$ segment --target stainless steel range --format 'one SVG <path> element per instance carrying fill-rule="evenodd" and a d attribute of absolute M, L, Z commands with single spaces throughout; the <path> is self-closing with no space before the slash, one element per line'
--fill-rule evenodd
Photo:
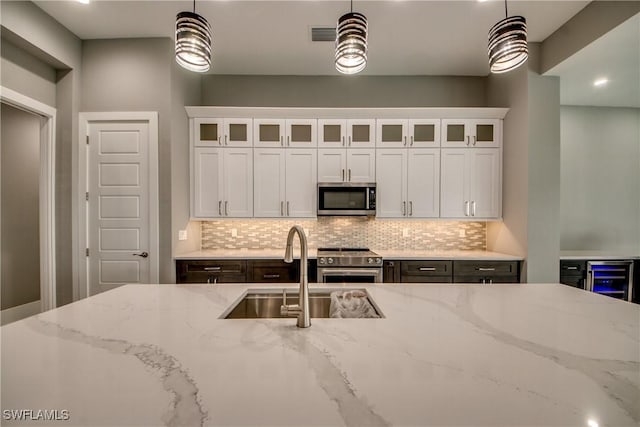
<path fill-rule="evenodd" d="M 319 248 L 317 252 L 317 281 L 323 283 L 379 283 L 383 282 L 382 257 L 367 248 Z"/>

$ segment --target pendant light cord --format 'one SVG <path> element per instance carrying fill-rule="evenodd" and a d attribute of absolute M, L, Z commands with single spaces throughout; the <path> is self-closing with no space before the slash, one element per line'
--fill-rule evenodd
<path fill-rule="evenodd" d="M 508 16 L 507 4 L 507 0 L 505 0 L 505 18 L 509 17 Z M 194 0 L 194 4 L 195 4 L 195 0 Z"/>
<path fill-rule="evenodd" d="M 350 5 L 351 13 L 353 13 L 353 0 L 350 0 Z"/>
<path fill-rule="evenodd" d="M 195 15 L 195 0 L 193 0 L 193 12 Z M 506 0 L 505 1 L 505 6 L 506 4 Z"/>

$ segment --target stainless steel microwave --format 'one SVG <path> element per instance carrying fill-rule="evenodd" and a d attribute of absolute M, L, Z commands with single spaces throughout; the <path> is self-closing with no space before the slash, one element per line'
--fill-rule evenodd
<path fill-rule="evenodd" d="M 376 183 L 358 183 L 348 182 L 346 183 L 318 183 L 318 216 L 374 216 L 376 212 Z"/>

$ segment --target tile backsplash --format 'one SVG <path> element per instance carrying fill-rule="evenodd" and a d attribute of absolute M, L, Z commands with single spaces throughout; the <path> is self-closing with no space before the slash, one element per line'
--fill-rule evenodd
<path fill-rule="evenodd" d="M 446 221 L 408 221 L 371 219 L 355 217 L 323 217 L 316 220 L 301 220 L 261 219 L 206 221 L 201 222 L 202 240 L 202 249 L 247 249 L 281 248 L 285 245 L 287 234 L 291 226 L 297 224 L 305 229 L 310 247 L 362 247 L 392 249 L 425 250 L 486 250 L 486 222 Z"/>

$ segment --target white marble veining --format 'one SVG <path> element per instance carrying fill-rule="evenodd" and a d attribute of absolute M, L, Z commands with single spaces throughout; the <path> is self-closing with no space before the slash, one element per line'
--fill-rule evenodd
<path fill-rule="evenodd" d="M 217 318 L 247 290 L 267 285 L 129 285 L 2 327 L 2 410 L 27 409 L 69 410 L 70 419 L 58 424 L 82 426 L 238 425 L 405 426 L 587 426 L 590 419 L 602 426 L 638 426 L 640 422 L 640 306 L 561 285 L 524 284 L 514 285 L 364 285 L 384 314 L 383 319 L 313 319 L 310 329 L 296 329 L 294 319 L 228 320 Z M 3 419 L 3 425 L 26 425 Z"/>

